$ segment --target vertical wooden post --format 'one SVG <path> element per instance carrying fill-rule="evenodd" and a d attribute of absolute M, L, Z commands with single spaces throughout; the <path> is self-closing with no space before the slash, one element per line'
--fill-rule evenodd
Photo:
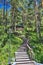
<path fill-rule="evenodd" d="M 43 0 L 41 0 L 41 4 L 43 8 Z"/>
<path fill-rule="evenodd" d="M 39 9 L 38 8 L 38 4 L 36 0 L 34 0 L 34 4 L 35 14 L 35 19 L 36 23 L 35 21 L 36 27 L 37 36 L 40 40 L 41 36 L 40 27 L 41 22 Z"/>

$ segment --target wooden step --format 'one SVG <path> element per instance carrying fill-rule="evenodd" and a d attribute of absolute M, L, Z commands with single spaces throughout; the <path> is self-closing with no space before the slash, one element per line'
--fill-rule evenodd
<path fill-rule="evenodd" d="M 20 49 L 16 52 L 26 52 L 26 49 Z"/>
<path fill-rule="evenodd" d="M 25 48 L 20 48 L 17 50 L 23 50 L 27 48 Z"/>
<path fill-rule="evenodd" d="M 27 55 L 27 53 L 25 52 L 19 52 L 15 53 L 15 55 Z"/>
<path fill-rule="evenodd" d="M 31 60 L 28 58 L 16 58 L 16 61 L 22 61 L 25 60 L 23 61 Z"/>
<path fill-rule="evenodd" d="M 16 61 L 22 62 L 23 61 L 30 61 L 30 59 L 16 59 Z"/>
<path fill-rule="evenodd" d="M 26 47 L 26 44 L 24 44 L 20 47 Z"/>
<path fill-rule="evenodd" d="M 17 50 L 23 50 L 27 48 L 25 48 L 20 48 Z"/>
<path fill-rule="evenodd" d="M 24 54 L 20 55 L 15 55 L 15 57 L 30 57 L 28 55 Z"/>
<path fill-rule="evenodd" d="M 15 62 L 18 63 L 22 63 L 20 64 L 24 63 L 22 64 L 29 63 L 34 63 L 34 61 L 23 61 L 19 62 Z"/>
<path fill-rule="evenodd" d="M 23 49 L 27 47 L 24 46 L 19 47 Z"/>
<path fill-rule="evenodd" d="M 24 59 L 29 57 L 16 57 L 16 59 Z"/>
<path fill-rule="evenodd" d="M 17 58 L 21 58 L 21 57 L 25 58 L 29 58 L 27 54 L 16 54 L 15 57 Z"/>
<path fill-rule="evenodd" d="M 23 50 L 18 50 L 18 52 L 22 52 L 27 50 L 25 49 Z"/>
<path fill-rule="evenodd" d="M 22 57 L 28 57 L 28 55 L 27 54 L 23 55 L 24 54 L 20 55 L 17 54 L 16 57 L 19 57 L 17 56 Z"/>
<path fill-rule="evenodd" d="M 16 65 L 34 65 L 34 62 L 30 61 L 26 61 L 22 62 L 16 62 Z"/>
<path fill-rule="evenodd" d="M 15 52 L 16 54 L 19 53 L 28 53 L 26 52 Z"/>
<path fill-rule="evenodd" d="M 15 54 L 27 54 L 27 52 L 23 52 L 25 51 L 21 52 L 15 52 Z"/>
<path fill-rule="evenodd" d="M 33 63 L 29 63 L 27 64 L 15 64 L 18 65 L 36 65 Z"/>
<path fill-rule="evenodd" d="M 26 54 L 17 54 L 14 56 L 29 56 Z"/>

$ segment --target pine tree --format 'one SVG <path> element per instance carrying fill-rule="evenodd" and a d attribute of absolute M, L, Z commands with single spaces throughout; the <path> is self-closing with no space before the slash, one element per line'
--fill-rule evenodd
<path fill-rule="evenodd" d="M 40 40 L 41 36 L 40 27 L 41 20 L 40 19 L 40 13 L 38 7 L 37 1 L 35 0 L 34 1 L 34 3 L 35 15 L 36 27 L 37 35 Z"/>

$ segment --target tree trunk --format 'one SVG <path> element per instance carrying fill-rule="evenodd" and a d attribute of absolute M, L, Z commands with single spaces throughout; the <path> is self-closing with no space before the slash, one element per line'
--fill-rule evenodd
<path fill-rule="evenodd" d="M 12 24 L 13 32 L 16 31 L 16 25 L 15 14 L 15 10 L 16 9 L 12 8 Z"/>
<path fill-rule="evenodd" d="M 41 3 L 43 9 L 43 0 L 41 0 Z"/>
<path fill-rule="evenodd" d="M 34 0 L 34 2 L 35 14 L 36 25 L 37 37 L 40 38 L 41 38 L 40 27 L 41 22 L 40 15 L 38 8 L 38 5 L 36 0 Z"/>
<path fill-rule="evenodd" d="M 5 26 L 5 31 L 7 33 L 7 7 L 6 7 L 6 9 L 5 9 L 5 5 L 7 6 L 6 4 L 8 3 L 5 2 L 6 0 L 4 0 L 4 2 L 3 2 L 3 22 Z M 6 11 L 5 11 L 6 10 Z"/>

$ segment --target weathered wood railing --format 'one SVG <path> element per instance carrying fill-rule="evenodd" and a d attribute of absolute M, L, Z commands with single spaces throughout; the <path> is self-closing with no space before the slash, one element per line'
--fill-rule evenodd
<path fill-rule="evenodd" d="M 34 60 L 35 59 L 35 55 L 32 49 L 29 45 L 28 43 L 30 42 L 27 40 L 27 51 L 31 60 Z"/>

